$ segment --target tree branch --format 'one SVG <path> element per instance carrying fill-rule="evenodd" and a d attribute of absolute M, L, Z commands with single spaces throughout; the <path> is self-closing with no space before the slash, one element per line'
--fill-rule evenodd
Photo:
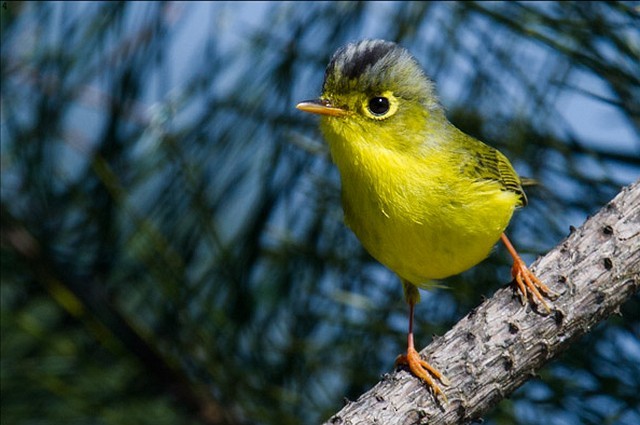
<path fill-rule="evenodd" d="M 383 380 L 354 402 L 350 402 L 324 425 L 349 424 L 462 424 L 478 419 L 529 379 L 542 367 L 570 346 L 573 341 L 590 331 L 596 324 L 619 310 L 620 305 L 636 293 L 640 285 L 640 180 L 625 188 L 610 202 L 545 256 L 531 265 L 538 277 L 560 295 L 554 302 L 551 315 L 532 305 L 523 307 L 512 288 L 503 288 L 464 317 L 445 336 L 437 338 L 421 352 L 429 362 L 449 378 L 452 386 L 443 388 L 449 400 L 447 404 L 436 400 L 427 388 L 403 369 L 384 376 Z"/>

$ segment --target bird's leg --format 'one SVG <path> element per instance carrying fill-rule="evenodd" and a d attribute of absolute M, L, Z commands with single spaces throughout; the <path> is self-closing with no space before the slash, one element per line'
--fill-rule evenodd
<path fill-rule="evenodd" d="M 507 237 L 505 233 L 502 232 L 501 239 L 509 252 L 513 259 L 512 276 L 518 287 L 521 300 L 524 306 L 530 293 L 543 305 L 547 312 L 550 312 L 550 308 L 542 296 L 541 292 L 545 293 L 549 299 L 558 295 L 554 292 L 542 282 L 529 270 Z"/>
<path fill-rule="evenodd" d="M 445 387 L 449 385 L 448 379 L 437 370 L 421 358 L 414 346 L 413 324 L 414 310 L 414 306 L 419 300 L 419 293 L 417 288 L 411 284 L 403 281 L 403 285 L 405 288 L 405 297 L 409 305 L 409 328 L 407 340 L 407 354 L 398 356 L 395 362 L 396 366 L 403 364 L 408 365 L 410 372 L 425 382 L 433 391 L 436 396 L 440 394 L 446 402 L 447 398 L 439 386 L 435 381 L 434 378 L 438 379 Z"/>

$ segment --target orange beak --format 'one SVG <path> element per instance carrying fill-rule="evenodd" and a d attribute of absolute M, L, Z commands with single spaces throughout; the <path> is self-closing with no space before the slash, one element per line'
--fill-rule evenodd
<path fill-rule="evenodd" d="M 340 108 L 334 107 L 328 100 L 320 99 L 315 99 L 313 100 L 309 100 L 303 101 L 297 104 L 296 108 L 302 111 L 321 115 L 332 116 L 337 117 L 347 115 L 348 111 Z"/>

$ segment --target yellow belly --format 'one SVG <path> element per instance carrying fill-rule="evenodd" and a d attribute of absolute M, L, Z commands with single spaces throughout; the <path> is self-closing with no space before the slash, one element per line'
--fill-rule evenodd
<path fill-rule="evenodd" d="M 438 174 L 437 170 L 422 172 L 417 168 L 412 170 L 410 164 L 401 164 L 402 171 L 389 172 L 389 167 L 394 164 L 383 163 L 381 169 L 373 170 L 375 178 L 363 171 L 350 172 L 341 168 L 345 221 L 371 255 L 402 278 L 416 285 L 427 284 L 429 280 L 443 278 L 463 272 L 486 258 L 508 224 L 518 201 L 517 194 L 502 190 L 497 182 L 486 181 L 476 182 L 456 176 Z"/>
<path fill-rule="evenodd" d="M 366 221 L 360 220 L 357 211 L 347 217 L 347 222 L 370 254 L 401 277 L 418 286 L 432 279 L 440 279 L 463 272 L 486 258 L 508 223 L 512 211 L 504 211 L 503 216 L 485 217 L 476 217 L 476 225 L 485 225 L 483 231 L 471 230 L 467 227 L 458 225 L 441 220 L 424 223 L 407 222 L 381 214 L 376 219 L 369 213 Z M 472 210 L 458 213 L 461 214 L 473 214 Z"/>

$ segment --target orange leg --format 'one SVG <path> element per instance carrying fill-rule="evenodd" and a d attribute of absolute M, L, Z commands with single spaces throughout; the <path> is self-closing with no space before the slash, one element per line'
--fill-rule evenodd
<path fill-rule="evenodd" d="M 445 386 L 449 385 L 448 379 L 437 370 L 421 358 L 414 346 L 413 329 L 413 324 L 414 308 L 415 302 L 409 300 L 409 305 L 410 309 L 409 316 L 409 322 L 408 343 L 407 354 L 398 356 L 395 362 L 396 366 L 402 364 L 407 364 L 411 373 L 426 383 L 433 391 L 436 396 L 439 394 L 443 397 L 444 401 L 447 402 L 447 397 L 435 381 L 434 378 L 438 379 Z"/>
<path fill-rule="evenodd" d="M 547 312 L 550 312 L 550 308 L 542 296 L 541 291 L 546 294 L 549 299 L 557 295 L 534 275 L 527 267 L 514 248 L 504 232 L 500 237 L 513 259 L 512 275 L 519 289 L 521 300 L 524 306 L 528 297 L 529 299 L 529 293 L 543 305 Z"/>

